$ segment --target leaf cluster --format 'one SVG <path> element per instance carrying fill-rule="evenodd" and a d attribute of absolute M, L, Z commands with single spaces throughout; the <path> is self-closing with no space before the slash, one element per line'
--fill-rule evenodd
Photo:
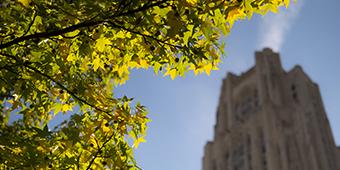
<path fill-rule="evenodd" d="M 114 88 L 127 82 L 131 69 L 153 69 L 156 74 L 168 75 L 173 79 L 178 76 L 183 76 L 188 71 L 210 74 L 211 70 L 216 70 L 224 53 L 224 44 L 218 41 L 222 35 L 227 36 L 235 21 L 251 17 L 255 13 L 265 14 L 269 11 L 276 12 L 279 6 L 289 5 L 289 0 L 144 0 L 100 0 L 96 1 L 86 0 L 3 0 L 0 4 L 0 109 L 1 113 L 0 122 L 0 168 L 23 169 L 27 168 L 86 169 L 134 169 L 138 168 L 133 158 L 133 151 L 144 138 L 148 120 L 145 108 L 139 104 L 131 106 L 132 99 L 114 97 Z M 52 130 L 48 128 L 48 124 L 58 113 L 69 114 L 74 113 L 71 118 Z M 13 123 L 8 123 L 9 117 L 18 114 L 22 117 Z"/>

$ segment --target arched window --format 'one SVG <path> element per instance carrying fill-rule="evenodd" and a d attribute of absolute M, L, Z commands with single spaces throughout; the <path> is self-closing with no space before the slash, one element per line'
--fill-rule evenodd
<path fill-rule="evenodd" d="M 235 107 L 235 117 L 236 121 L 243 123 L 244 122 L 248 119 L 251 115 L 259 110 L 259 99 L 257 90 L 249 89 L 245 89 L 240 96 L 239 100 L 236 103 L 234 109 Z"/>
<path fill-rule="evenodd" d="M 243 143 L 240 144 L 236 147 L 235 148 L 232 154 L 232 164 L 233 170 L 244 170 L 246 169 L 245 162 L 245 147 Z"/>

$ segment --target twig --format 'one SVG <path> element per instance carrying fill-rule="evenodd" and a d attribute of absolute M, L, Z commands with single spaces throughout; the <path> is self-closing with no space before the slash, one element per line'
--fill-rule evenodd
<path fill-rule="evenodd" d="M 112 16 L 115 17 L 129 15 L 139 12 L 144 11 L 150 8 L 157 6 L 161 6 L 162 4 L 167 2 L 169 0 L 163 0 L 161 1 L 147 5 L 143 5 L 142 7 L 135 9 L 125 12 Z"/>
<path fill-rule="evenodd" d="M 34 10 L 33 18 L 28 27 L 24 34 L 21 36 L 24 36 L 28 33 L 32 26 L 35 20 L 37 15 L 35 11 Z"/>
<path fill-rule="evenodd" d="M 76 94 L 67 88 L 61 83 L 57 81 L 52 77 L 42 72 L 34 67 L 28 64 L 32 64 L 29 62 L 22 62 L 14 56 L 8 54 L 2 53 L 0 53 L 0 54 L 11 58 L 16 60 L 18 62 L 22 63 L 23 66 L 32 70 L 36 73 L 41 75 L 42 76 L 48 79 L 56 84 L 61 88 L 66 91 L 73 97 L 83 103 L 97 110 L 105 113 L 109 115 L 109 116 L 113 116 L 109 113 L 112 111 L 107 111 L 100 108 L 90 103 L 76 95 Z M 6 69 L 8 69 L 8 67 L 3 67 Z M 16 74 L 18 74 L 17 72 Z"/>
<path fill-rule="evenodd" d="M 25 68 L 26 67 L 30 69 L 44 77 L 52 81 L 57 84 L 61 88 L 66 91 L 73 97 L 83 103 L 90 106 L 99 111 L 106 113 L 111 116 L 110 111 L 107 111 L 100 108 L 92 104 L 81 98 L 74 93 L 63 85 L 63 84 L 55 80 L 55 79 L 48 75 L 33 67 L 29 65 L 25 64 Z"/>
<path fill-rule="evenodd" d="M 143 34 L 137 31 L 132 30 L 116 24 L 111 21 L 107 21 L 105 22 L 111 24 L 108 26 L 110 26 L 114 27 L 119 28 L 132 33 L 135 34 L 145 37 L 150 38 L 156 41 L 157 42 L 167 45 L 177 48 L 184 48 L 183 46 L 175 45 L 162 40 L 156 38 L 156 37 L 149 35 Z"/>
<path fill-rule="evenodd" d="M 102 148 L 113 138 L 114 134 L 114 132 L 103 144 L 97 151 L 91 160 L 87 168 L 85 169 L 88 170 L 89 170 L 94 162 L 96 158 L 97 158 L 99 153 L 102 152 Z"/>

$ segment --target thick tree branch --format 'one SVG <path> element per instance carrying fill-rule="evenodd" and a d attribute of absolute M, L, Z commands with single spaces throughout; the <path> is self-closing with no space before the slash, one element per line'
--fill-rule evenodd
<path fill-rule="evenodd" d="M 147 4 L 140 7 L 136 9 L 130 10 L 126 12 L 119 13 L 115 15 L 112 15 L 102 19 L 103 20 L 90 20 L 79 23 L 62 29 L 51 31 L 42 32 L 28 35 L 26 35 L 13 39 L 13 40 L 0 45 L 0 49 L 3 49 L 19 43 L 24 41 L 36 38 L 46 38 L 60 35 L 77 30 L 83 28 L 85 28 L 95 26 L 104 23 L 106 19 L 112 19 L 118 17 L 131 15 L 138 12 L 144 11 L 150 8 L 157 6 L 163 5 L 163 3 L 167 2 L 167 0 L 163 0 L 151 4 Z"/>
<path fill-rule="evenodd" d="M 13 40 L 3 44 L 0 44 L 0 49 L 3 49 L 18 43 L 31 39 L 36 38 L 47 38 L 49 37 L 61 35 L 70 32 L 75 31 L 75 30 L 87 27 L 89 27 L 97 25 L 103 23 L 103 21 L 86 21 L 81 23 L 67 27 L 63 29 L 52 31 L 43 32 L 39 33 L 32 34 L 20 37 L 17 38 Z"/>

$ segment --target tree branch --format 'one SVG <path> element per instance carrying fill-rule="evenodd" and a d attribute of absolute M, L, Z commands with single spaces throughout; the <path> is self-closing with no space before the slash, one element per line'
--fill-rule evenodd
<path fill-rule="evenodd" d="M 96 158 L 97 158 L 99 153 L 102 152 L 102 148 L 113 138 L 114 134 L 114 132 L 103 144 L 101 147 L 99 147 L 97 151 L 91 160 L 87 168 L 85 169 L 88 170 L 89 170 L 94 162 Z"/>
<path fill-rule="evenodd" d="M 44 77 L 54 82 L 55 83 L 68 93 L 73 97 L 83 103 L 97 110 L 105 113 L 109 115 L 110 116 L 112 116 L 109 111 L 104 110 L 90 103 L 76 95 L 76 94 L 67 88 L 61 83 L 55 80 L 55 79 L 48 75 L 42 72 L 34 67 L 31 66 L 27 64 L 24 64 L 25 67 L 30 69 Z"/>
<path fill-rule="evenodd" d="M 35 11 L 34 10 L 33 18 L 28 27 L 24 34 L 21 36 L 24 36 L 28 33 L 32 26 L 35 20 L 37 15 Z"/>
<path fill-rule="evenodd" d="M 156 41 L 156 42 L 171 46 L 177 48 L 181 49 L 184 48 L 183 46 L 175 45 L 167 42 L 163 40 L 158 39 L 155 37 L 151 35 L 149 35 L 143 34 L 137 31 L 132 30 L 116 24 L 111 21 L 107 21 L 105 22 L 109 24 L 109 26 L 110 26 L 118 28 L 132 33 L 135 34 L 145 37 L 150 38 Z"/>
<path fill-rule="evenodd" d="M 77 160 L 77 169 L 79 170 L 80 168 L 80 158 L 83 152 L 83 151 L 78 155 Z"/>
<path fill-rule="evenodd" d="M 54 36 L 56 36 L 70 32 L 86 27 L 89 27 L 97 25 L 102 23 L 105 21 L 86 21 L 81 23 L 67 27 L 63 29 L 52 31 L 42 32 L 19 37 L 13 40 L 3 44 L 0 44 L 0 49 L 3 49 L 13 45 L 24 41 L 27 40 L 35 38 L 46 38 Z"/>
<path fill-rule="evenodd" d="M 76 94 L 67 88 L 61 83 L 57 81 L 52 77 L 42 72 L 34 67 L 33 67 L 28 64 L 32 64 L 29 62 L 22 62 L 16 57 L 8 54 L 2 53 L 0 53 L 2 55 L 6 56 L 15 60 L 21 64 L 17 64 L 19 65 L 23 65 L 23 66 L 32 70 L 36 73 L 39 74 L 44 77 L 55 83 L 68 93 L 73 97 L 78 100 L 84 104 L 85 104 L 95 109 L 96 110 L 103 112 L 109 115 L 109 116 L 113 116 L 109 113 L 112 111 L 107 111 L 100 108 L 90 103 L 76 95 Z M 6 66 L 3 67 L 8 70 L 9 68 Z M 13 72 L 10 70 L 9 70 L 9 71 Z M 13 73 L 15 73 L 14 71 Z M 16 74 L 18 74 L 17 72 Z"/>
<path fill-rule="evenodd" d="M 13 39 L 13 40 L 0 45 L 0 49 L 3 49 L 27 40 L 35 38 L 47 38 L 49 37 L 61 35 L 70 32 L 83 28 L 98 25 L 104 23 L 106 19 L 129 15 L 146 10 L 153 7 L 162 5 L 163 3 L 167 2 L 167 0 L 163 0 L 158 2 L 147 5 L 144 5 L 136 9 L 114 15 L 109 16 L 105 18 L 102 19 L 104 20 L 88 20 L 62 29 L 51 31 L 42 32 L 28 35 L 24 35 L 20 37 Z"/>
<path fill-rule="evenodd" d="M 165 3 L 169 0 L 162 0 L 151 4 L 148 4 L 148 3 L 136 9 L 135 9 L 125 12 L 120 13 L 116 15 L 113 15 L 113 17 L 124 16 L 133 14 L 139 12 L 144 11 L 150 8 L 157 6 L 162 6 L 164 2 Z"/>

